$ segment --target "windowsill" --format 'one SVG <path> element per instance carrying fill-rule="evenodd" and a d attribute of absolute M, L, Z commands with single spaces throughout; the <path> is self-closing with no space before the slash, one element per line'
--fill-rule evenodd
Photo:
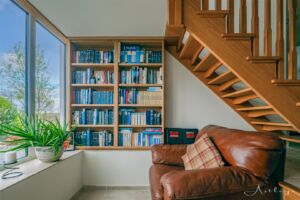
<path fill-rule="evenodd" d="M 4 179 L 0 179 L 0 191 L 4 190 L 24 180 L 41 172 L 61 162 L 78 154 L 82 153 L 82 151 L 75 150 L 77 151 L 69 151 L 65 152 L 60 160 L 61 161 L 50 163 L 44 163 L 36 159 L 31 160 L 16 166 L 20 168 L 21 169 L 15 170 L 18 172 L 22 172 L 23 174 L 22 176 L 14 178 L 8 179 L 2 180 Z M 7 170 L 4 170 L 0 172 L 0 177 L 4 174 Z"/>

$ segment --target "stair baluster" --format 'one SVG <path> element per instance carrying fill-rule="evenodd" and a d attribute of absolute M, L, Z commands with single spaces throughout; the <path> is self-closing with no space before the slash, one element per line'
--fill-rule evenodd
<path fill-rule="evenodd" d="M 296 15 L 297 1 L 295 0 L 290 0 L 288 1 L 289 27 L 289 45 L 288 64 L 288 79 L 291 80 L 297 80 L 297 60 L 296 41 Z"/>

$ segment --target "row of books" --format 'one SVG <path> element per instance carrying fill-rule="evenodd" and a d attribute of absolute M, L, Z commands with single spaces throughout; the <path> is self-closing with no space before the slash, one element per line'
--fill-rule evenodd
<path fill-rule="evenodd" d="M 83 131 L 75 132 L 74 135 L 74 141 L 76 146 L 113 146 L 113 134 L 112 132 L 108 130 L 101 131 L 95 132 L 97 131 L 92 131 L 89 129 L 85 130 L 87 131 Z"/>
<path fill-rule="evenodd" d="M 132 132 L 134 131 L 130 128 L 123 128 L 119 130 L 118 138 L 118 142 L 119 146 L 128 147 L 134 146 L 135 147 L 149 147 L 156 144 L 161 144 L 162 142 L 162 129 L 150 128 L 146 129 L 141 132 Z"/>
<path fill-rule="evenodd" d="M 87 68 L 89 69 L 83 70 L 73 71 L 72 76 L 72 83 L 77 84 L 113 84 L 114 82 L 114 73 L 111 71 L 105 70 L 107 71 L 99 70 L 92 70 L 91 68 Z"/>
<path fill-rule="evenodd" d="M 72 93 L 72 102 L 76 104 L 113 104 L 113 91 L 97 91 L 90 88 L 88 89 L 81 89 L 73 90 Z"/>
<path fill-rule="evenodd" d="M 123 84 L 162 84 L 162 68 L 157 69 L 153 69 L 145 67 L 143 67 L 133 66 L 132 68 L 128 70 L 124 69 L 120 70 L 120 83 Z"/>
<path fill-rule="evenodd" d="M 137 112 L 136 109 L 130 108 L 119 109 L 119 123 L 123 125 L 161 125 L 162 117 L 161 112 L 157 112 L 156 110 L 152 109 L 148 110 L 145 112 Z"/>
<path fill-rule="evenodd" d="M 85 50 L 78 50 L 74 51 L 73 55 L 73 59 L 72 62 L 75 63 L 113 63 L 114 61 L 114 55 L 113 51 L 105 51 L 93 49 L 87 49 Z"/>
<path fill-rule="evenodd" d="M 132 89 L 124 88 L 119 88 L 119 103 L 122 104 L 135 104 L 158 105 L 162 104 L 162 92 L 160 87 L 149 87 L 146 91 L 141 91 L 136 89 L 138 88 L 130 88 Z"/>
<path fill-rule="evenodd" d="M 127 45 L 122 44 L 121 47 L 120 58 L 120 62 L 123 63 L 161 63 L 162 61 L 162 51 L 156 51 L 158 50 L 151 51 L 153 50 L 147 50 L 141 46 L 139 45 L 131 45 L 125 44 Z"/>
<path fill-rule="evenodd" d="M 97 108 L 93 109 L 87 109 L 83 108 L 82 110 L 74 110 L 72 113 L 72 118 L 73 124 L 77 124 L 84 125 L 88 124 L 91 125 L 106 125 L 113 124 L 113 114 L 114 114 L 112 109 L 105 109 L 101 110 Z"/>

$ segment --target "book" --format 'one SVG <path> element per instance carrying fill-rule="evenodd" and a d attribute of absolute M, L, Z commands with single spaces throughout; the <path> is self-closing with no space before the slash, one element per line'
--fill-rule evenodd
<path fill-rule="evenodd" d="M 132 89 L 126 88 L 119 88 L 119 103 L 122 104 L 135 104 L 158 105 L 162 104 L 162 91 L 160 87 L 149 87 L 146 91 L 144 90 L 139 90 L 136 88 L 130 88 Z"/>
<path fill-rule="evenodd" d="M 123 108 L 119 110 L 119 124 L 124 125 L 161 125 L 162 117 L 161 112 L 159 112 L 153 109 L 149 109 L 145 111 L 147 112 L 137 112 L 136 109 L 130 108 Z"/>
<path fill-rule="evenodd" d="M 92 131 L 89 129 L 85 130 L 87 131 L 80 131 L 73 133 L 75 134 L 75 138 L 74 142 L 76 146 L 113 146 L 113 134 L 112 132 L 108 130 L 98 131 Z"/>
<path fill-rule="evenodd" d="M 121 69 L 120 72 L 120 83 L 123 84 L 162 84 L 162 68 L 157 69 L 153 69 L 146 67 L 133 66 L 131 69 Z"/>
<path fill-rule="evenodd" d="M 84 108 L 81 110 L 73 110 L 72 113 L 72 124 L 83 125 L 112 125 L 114 116 L 113 115 L 113 109 L 97 109 L 99 108 L 92 109 L 88 109 Z"/>
<path fill-rule="evenodd" d="M 77 50 L 73 52 L 72 58 L 72 62 L 75 63 L 113 63 L 114 61 L 114 55 L 113 50 L 104 51 L 95 49 L 88 49 L 84 50 Z"/>
<path fill-rule="evenodd" d="M 90 88 L 88 89 L 76 89 L 72 91 L 72 102 L 76 104 L 113 104 L 113 91 L 98 91 Z"/>
<path fill-rule="evenodd" d="M 114 82 L 114 73 L 111 71 L 105 70 L 107 71 L 99 70 L 94 70 L 90 68 L 89 68 L 85 70 L 79 70 L 73 71 L 72 76 L 72 83 L 75 84 L 113 84 Z"/>

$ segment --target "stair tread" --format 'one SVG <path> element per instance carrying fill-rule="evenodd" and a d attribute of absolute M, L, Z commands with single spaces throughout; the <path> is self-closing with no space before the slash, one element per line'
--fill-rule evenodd
<path fill-rule="evenodd" d="M 250 107 L 244 107 L 238 108 L 235 110 L 242 111 L 249 111 L 264 110 L 269 110 L 273 108 L 270 106 L 252 106 Z"/>
<path fill-rule="evenodd" d="M 198 65 L 192 70 L 195 72 L 201 71 L 205 71 L 211 67 L 218 62 L 217 58 L 215 58 L 210 52 L 207 56 L 202 59 L 200 63 L 198 63 Z"/>
<path fill-rule="evenodd" d="M 252 95 L 247 95 L 240 97 L 238 97 L 233 100 L 233 104 L 237 105 L 242 104 L 252 99 L 259 98 L 259 96 L 255 94 L 250 94 Z"/>
<path fill-rule="evenodd" d="M 233 71 L 229 71 L 225 72 L 216 77 L 208 82 L 209 85 L 214 85 L 223 83 L 236 77 L 232 72 Z"/>
<path fill-rule="evenodd" d="M 215 71 L 223 64 L 221 62 L 217 62 L 217 63 L 206 71 L 204 77 L 207 78 L 208 78 L 215 73 Z"/>
<path fill-rule="evenodd" d="M 272 80 L 271 83 L 272 83 L 279 86 L 300 86 L 300 80 Z"/>
<path fill-rule="evenodd" d="M 281 135 L 283 136 L 279 136 L 279 138 L 286 141 L 295 143 L 299 143 L 300 145 L 300 137 L 291 136 Z"/>
<path fill-rule="evenodd" d="M 275 63 L 280 60 L 280 57 L 276 56 L 249 56 L 245 58 L 247 59 L 246 60 L 250 61 L 252 63 Z"/>
<path fill-rule="evenodd" d="M 250 88 L 246 88 L 244 89 L 239 90 L 223 95 L 222 94 L 222 98 L 230 98 L 244 96 L 254 93 L 252 92 L 254 91 Z"/>
<path fill-rule="evenodd" d="M 221 85 L 220 84 L 219 91 L 223 91 L 229 88 L 233 85 L 241 81 L 240 79 L 236 77 L 236 78 L 230 80 L 226 82 Z"/>
<path fill-rule="evenodd" d="M 198 47 L 200 44 L 190 35 L 187 40 L 186 42 L 183 46 L 179 56 L 181 58 L 190 58 L 195 49 L 198 49 Z"/>
<path fill-rule="evenodd" d="M 232 33 L 230 34 L 227 33 L 223 34 L 220 36 L 227 40 L 251 40 L 254 36 L 255 38 L 255 34 L 251 33 Z"/>
<path fill-rule="evenodd" d="M 271 122 L 257 121 L 252 121 L 251 124 L 259 125 L 263 125 L 276 126 L 291 127 L 292 127 L 290 124 L 282 122 Z"/>
<path fill-rule="evenodd" d="M 229 15 L 229 11 L 227 10 L 200 10 L 202 11 L 198 11 L 197 14 L 198 16 L 205 17 L 225 17 L 228 13 Z"/>
<path fill-rule="evenodd" d="M 191 64 L 195 64 L 198 59 L 199 59 L 199 55 L 203 49 L 204 47 L 204 46 L 200 44 L 200 45 L 196 51 L 195 50 L 194 54 L 191 59 Z"/>

